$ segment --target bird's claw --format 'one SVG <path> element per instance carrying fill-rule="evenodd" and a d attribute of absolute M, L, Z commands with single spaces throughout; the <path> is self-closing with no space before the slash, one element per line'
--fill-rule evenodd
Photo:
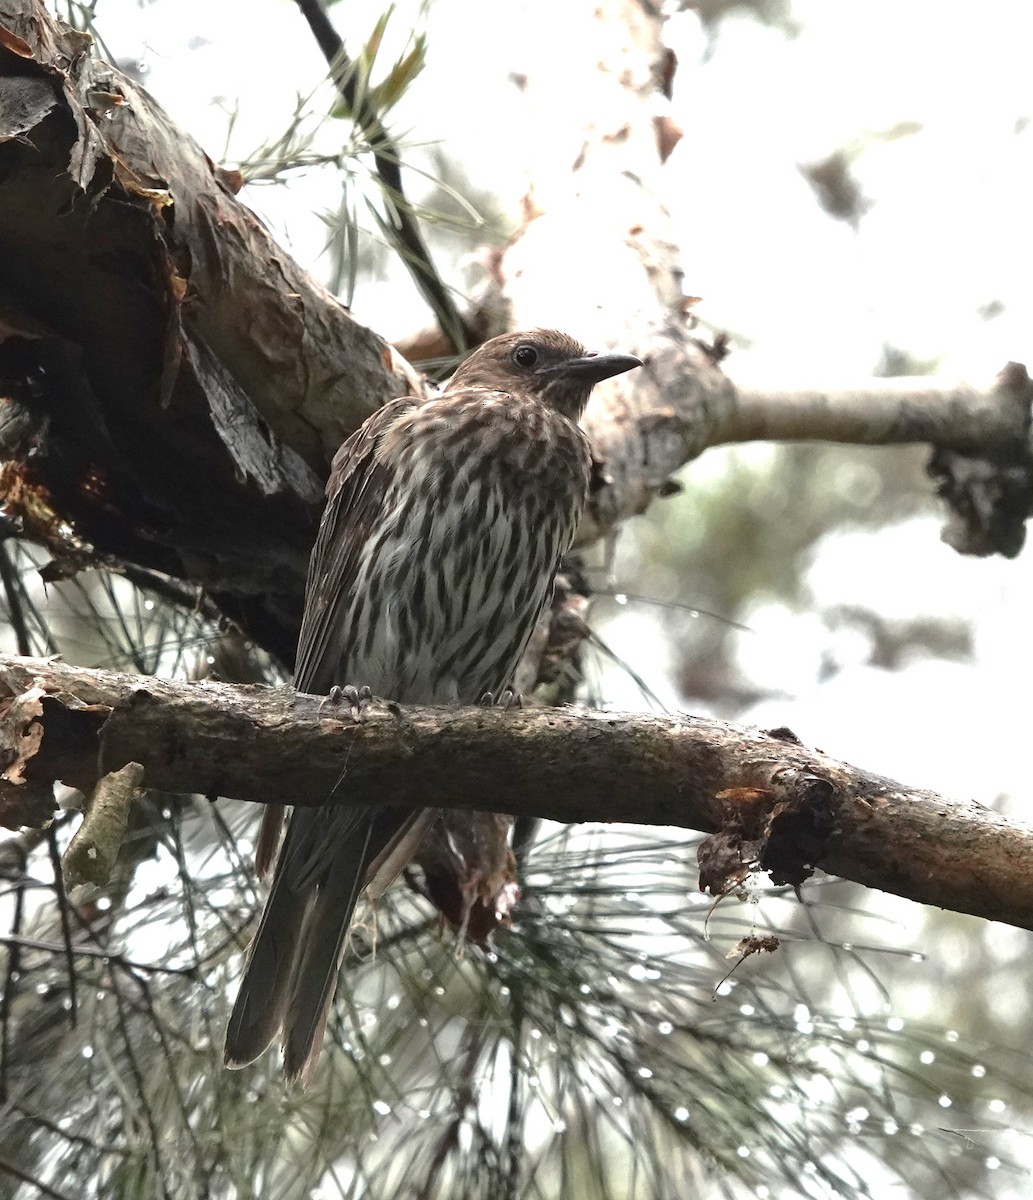
<path fill-rule="evenodd" d="M 325 708 L 338 708 L 345 704 L 349 706 L 352 718 L 356 723 L 360 721 L 364 711 L 373 702 L 373 695 L 370 687 L 366 685 L 357 688 L 353 685 L 338 686 L 334 685 L 327 696 L 320 703 L 319 710 L 321 714 Z"/>
<path fill-rule="evenodd" d="M 515 707 L 520 709 L 524 707 L 522 694 L 516 692 L 512 689 L 507 687 L 500 692 L 497 697 L 490 691 L 483 694 L 479 702 L 480 707 L 501 707 L 505 712 Z"/>

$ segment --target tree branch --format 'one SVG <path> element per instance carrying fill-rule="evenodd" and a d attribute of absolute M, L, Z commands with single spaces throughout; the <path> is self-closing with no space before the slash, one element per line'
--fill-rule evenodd
<path fill-rule="evenodd" d="M 776 391 L 738 390 L 736 404 L 730 407 L 712 433 L 713 444 L 756 440 L 815 440 L 872 445 L 904 444 L 908 442 L 948 445 L 960 450 L 985 450 L 1014 441 L 1024 422 L 1028 425 L 1033 386 L 1022 365 L 1008 364 L 989 388 L 981 389 L 942 378 L 910 376 L 872 379 L 857 387 Z"/>
<path fill-rule="evenodd" d="M 240 178 L 216 166 L 135 81 L 90 54 L 90 38 L 61 24 L 39 0 L 0 0 L 0 392 L 12 407 L 0 414 L 0 494 L 28 535 L 71 564 L 127 563 L 199 586 L 254 639 L 289 663 L 294 654 L 308 555 L 321 505 L 324 467 L 348 433 L 382 402 L 424 387 L 409 365 L 285 254 L 251 211 L 234 197 Z"/>
<path fill-rule="evenodd" d="M 701 879 L 712 891 L 735 890 L 750 871 L 768 870 L 776 881 L 799 883 L 816 867 L 917 901 L 1033 929 L 1033 829 L 972 803 L 959 803 L 881 778 L 803 746 L 786 730 L 765 732 L 694 717 L 652 717 L 578 710 L 399 709 L 378 706 L 359 722 L 331 718 L 319 699 L 283 689 L 183 683 L 71 667 L 54 661 L 9 657 L 0 659 L 0 751 L 4 765 L 0 810 L 11 825 L 21 791 L 37 792 L 58 779 L 87 791 L 102 775 L 135 760 L 143 765 L 146 787 L 296 805 L 377 803 L 495 810 L 565 821 L 622 821 L 697 829 L 711 835 L 700 849 Z"/>
<path fill-rule="evenodd" d="M 579 53 L 599 66 L 569 92 L 564 119 L 582 138 L 558 187 L 537 179 L 523 202 L 528 222 L 494 262 L 487 303 L 512 327 L 538 323 L 570 328 L 594 347 L 631 351 L 646 359 L 646 369 L 596 388 L 583 420 L 600 467 L 579 542 L 610 534 L 626 519 L 677 488 L 670 476 L 709 447 L 732 441 L 816 439 L 877 444 L 928 442 L 935 450 L 929 469 L 950 509 L 944 539 L 962 553 L 1019 553 L 1033 496 L 1030 418 L 1033 388 L 1023 368 L 1011 363 L 986 392 L 919 378 L 866 382 L 849 393 L 740 393 L 719 367 L 727 347 L 706 347 L 693 335 L 694 300 L 685 294 L 681 249 L 663 200 L 671 185 L 663 170 L 669 143 L 656 124 L 669 97 L 673 64 L 664 44 L 662 6 L 626 0 L 599 0 L 595 19 L 579 30 Z M 527 143 L 535 146 L 537 128 L 555 121 L 550 83 L 532 76 L 520 93 L 527 107 L 521 121 Z"/>

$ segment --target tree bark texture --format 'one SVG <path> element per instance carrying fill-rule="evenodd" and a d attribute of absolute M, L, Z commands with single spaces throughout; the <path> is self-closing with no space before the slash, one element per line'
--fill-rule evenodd
<path fill-rule="evenodd" d="M 232 194 L 241 180 L 222 170 L 132 81 L 90 54 L 91 39 L 62 25 L 34 0 L 2 0 L 0 17 L 0 372 L 7 397 L 2 490 L 30 536 L 45 542 L 70 567 L 97 560 L 77 548 L 195 582 L 261 643 L 289 664 L 293 658 L 309 549 L 319 514 L 325 465 L 345 436 L 384 400 L 419 389 L 419 379 L 382 339 L 360 325 L 277 246 L 257 218 Z"/>
<path fill-rule="evenodd" d="M 334 716 L 322 700 L 283 689 L 183 683 L 71 667 L 55 661 L 12 657 L 0 659 L 0 820 L 15 825 L 50 815 L 45 800 L 55 779 L 88 791 L 130 763 L 141 764 L 144 787 L 298 805 L 376 803 L 499 811 L 565 821 L 622 821 L 697 829 L 710 835 L 699 848 L 701 885 L 718 894 L 739 889 L 753 871 L 765 870 L 775 882 L 799 884 L 817 867 L 854 881 L 933 905 L 1033 929 L 1033 829 L 973 803 L 960 803 L 868 773 L 801 745 L 788 730 L 761 731 L 689 716 L 658 717 L 577 710 L 402 709 L 378 703 L 359 718 Z"/>

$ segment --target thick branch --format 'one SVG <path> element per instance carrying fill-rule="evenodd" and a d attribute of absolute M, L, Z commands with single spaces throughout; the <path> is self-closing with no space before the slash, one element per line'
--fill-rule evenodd
<path fill-rule="evenodd" d="M 733 885 L 748 869 L 767 868 L 779 879 L 800 880 L 815 866 L 867 885 L 927 903 L 1033 929 L 1033 830 L 973 803 L 958 803 L 872 775 L 801 745 L 786 731 L 763 732 L 699 718 L 634 716 L 572 709 L 500 712 L 483 709 L 373 709 L 360 723 L 328 717 L 319 699 L 280 690 L 209 683 L 189 684 L 75 668 L 43 659 L 0 659 L 0 746 L 6 771 L 0 801 L 9 822 L 21 791 L 38 791 L 57 778 L 87 790 L 104 774 L 135 760 L 144 766 L 145 785 L 162 790 L 242 797 L 265 803 L 364 803 L 483 808 L 566 821 L 619 821 L 684 827 L 711 833 L 701 854 L 710 884 Z"/>
<path fill-rule="evenodd" d="M 0 495 L 31 536 L 78 565 L 113 559 L 191 582 L 204 590 L 254 638 L 290 663 L 296 639 L 309 548 L 320 506 L 325 465 L 347 433 L 382 402 L 423 386 L 408 365 L 278 247 L 260 221 L 233 195 L 241 179 L 215 165 L 135 82 L 90 54 L 90 39 L 59 22 L 39 0 L 0 0 L 0 397 L 0 459 L 10 459 L 0 475 Z"/>

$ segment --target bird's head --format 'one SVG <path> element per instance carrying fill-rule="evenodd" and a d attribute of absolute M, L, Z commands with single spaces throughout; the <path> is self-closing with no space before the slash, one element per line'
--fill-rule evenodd
<path fill-rule="evenodd" d="M 579 418 L 596 383 L 641 365 L 641 360 L 631 355 L 607 354 L 590 354 L 573 338 L 554 330 L 537 329 L 532 331 L 502 335 L 482 344 L 458 368 L 449 385 L 450 390 L 465 388 L 484 388 L 533 396 L 575 421 Z"/>

